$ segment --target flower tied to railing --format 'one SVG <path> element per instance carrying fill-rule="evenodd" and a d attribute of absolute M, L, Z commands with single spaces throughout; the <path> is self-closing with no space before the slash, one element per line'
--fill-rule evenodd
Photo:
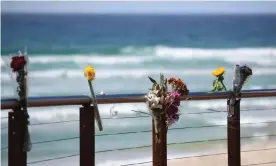
<path fill-rule="evenodd" d="M 174 123 L 179 120 L 179 108 L 178 108 L 180 105 L 180 96 L 188 95 L 189 91 L 186 84 L 185 85 L 184 81 L 179 78 L 173 78 L 173 77 L 168 79 L 168 84 L 170 84 L 172 88 L 172 92 L 168 92 L 166 98 L 165 96 L 165 101 L 164 103 L 166 107 L 165 106 L 166 117 L 166 121 L 167 127 L 171 126 Z"/>
<path fill-rule="evenodd" d="M 25 152 L 30 151 L 32 146 L 31 143 L 30 136 L 28 128 L 29 122 L 29 116 L 27 108 L 28 107 L 27 96 L 27 76 L 28 72 L 27 67 L 28 63 L 28 59 L 27 55 L 21 56 L 23 55 L 18 55 L 20 56 L 16 56 L 12 57 L 12 62 L 11 60 L 10 66 L 15 74 L 16 74 L 16 80 L 18 84 L 17 91 L 19 98 L 19 105 L 20 109 L 19 110 L 23 112 L 25 116 L 25 122 L 26 126 L 24 126 L 26 132 L 24 136 L 24 140 L 23 151 Z M 17 109 L 12 110 L 15 111 L 17 111 Z"/>
<path fill-rule="evenodd" d="M 146 96 L 146 103 L 150 113 L 152 116 L 154 121 L 156 137 L 156 143 L 160 143 L 160 136 L 161 128 L 165 127 L 164 125 L 163 127 L 161 122 L 161 118 L 165 118 L 166 124 L 166 128 L 166 129 L 174 123 L 179 120 L 179 115 L 180 115 L 178 107 L 180 106 L 180 96 L 187 95 L 189 91 L 186 84 L 181 79 L 177 78 L 170 78 L 168 81 L 164 79 L 164 75 L 160 73 L 160 84 L 158 84 L 155 80 L 150 77 L 149 78 L 153 84 L 152 88 L 151 89 L 150 88 Z M 172 92 L 168 92 L 168 89 L 167 82 L 172 85 Z"/>
<path fill-rule="evenodd" d="M 213 74 L 216 78 L 213 82 L 213 87 L 212 92 L 220 91 L 225 90 L 225 91 L 227 90 L 223 82 L 224 78 L 225 68 L 223 67 L 219 67 L 219 68 L 212 72 L 212 76 Z"/>
<path fill-rule="evenodd" d="M 240 100 L 241 92 L 241 90 L 244 84 L 252 75 L 252 69 L 246 65 L 240 65 L 236 64 L 235 66 L 235 70 L 233 84 L 233 88 L 231 97 L 228 100 L 228 109 L 227 107 L 228 113 L 228 117 L 230 117 L 234 115 L 234 108 L 237 101 Z"/>
<path fill-rule="evenodd" d="M 184 81 L 179 78 L 172 78 L 174 77 L 168 79 L 168 84 L 172 85 L 171 86 L 173 91 L 176 92 L 180 93 L 181 96 L 186 95 L 189 93 L 189 89 L 188 91 L 187 86 L 184 82 Z"/>
<path fill-rule="evenodd" d="M 91 66 L 87 66 L 84 70 L 84 75 L 88 81 L 88 83 L 90 91 L 91 96 L 89 96 L 91 99 L 94 106 L 95 116 L 96 121 L 100 131 L 102 131 L 103 130 L 102 123 L 98 107 L 97 103 L 96 98 L 93 87 L 92 82 L 95 78 L 95 73 L 96 75 L 94 68 Z"/>
<path fill-rule="evenodd" d="M 244 84 L 250 77 L 253 73 L 252 74 L 252 69 L 246 65 L 240 65 L 236 64 L 235 69 L 235 74 L 233 84 L 233 92 L 235 96 L 238 96 L 239 95 Z"/>

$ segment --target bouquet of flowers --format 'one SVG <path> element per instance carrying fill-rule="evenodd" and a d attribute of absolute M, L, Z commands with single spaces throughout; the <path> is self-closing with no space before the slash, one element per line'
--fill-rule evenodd
<path fill-rule="evenodd" d="M 235 74 L 233 82 L 233 92 L 235 96 L 238 96 L 239 95 L 242 88 L 244 84 L 250 77 L 251 75 L 252 77 L 252 69 L 246 65 L 240 65 L 236 64 L 235 69 Z"/>
<path fill-rule="evenodd" d="M 212 72 L 212 73 L 216 78 L 213 82 L 213 87 L 212 92 L 225 90 L 226 92 L 226 88 L 223 82 L 224 78 L 223 74 L 225 73 L 225 68 L 223 67 L 219 67 L 218 69 Z"/>
<path fill-rule="evenodd" d="M 149 78 L 153 84 L 152 88 L 149 91 L 145 97 L 146 97 L 146 103 L 150 113 L 152 116 L 154 121 L 156 136 L 157 143 L 161 142 L 160 141 L 160 132 L 162 127 L 163 127 L 161 122 L 162 114 L 165 119 L 167 128 L 177 121 L 178 121 L 179 117 L 179 111 L 178 107 L 180 106 L 180 96 L 182 96 L 187 95 L 189 91 L 187 88 L 187 86 L 184 82 L 184 81 L 178 78 L 173 78 L 165 79 L 163 74 L 160 74 L 160 84 L 158 84 L 155 80 L 150 77 Z M 172 92 L 168 92 L 168 87 L 167 83 L 171 85 L 172 87 Z"/>
<path fill-rule="evenodd" d="M 27 104 L 28 106 L 27 99 L 27 77 L 28 69 L 27 71 L 28 58 L 25 54 L 25 56 L 19 55 L 20 56 L 16 56 L 12 57 L 12 62 L 11 60 L 10 66 L 15 74 L 16 74 L 16 80 L 18 84 L 17 91 L 19 98 L 20 110 L 24 113 L 26 122 L 25 121 L 26 126 L 24 126 L 26 131 L 24 139 L 23 151 L 26 152 L 31 150 L 31 143 L 30 136 L 28 128 L 29 122 L 29 117 L 27 109 Z"/>

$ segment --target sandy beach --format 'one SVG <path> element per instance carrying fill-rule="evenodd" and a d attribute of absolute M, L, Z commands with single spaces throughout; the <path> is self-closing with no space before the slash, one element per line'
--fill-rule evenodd
<path fill-rule="evenodd" d="M 269 166 L 276 166 L 276 142 L 268 141 L 260 141 L 250 144 L 246 144 L 242 145 L 241 161 L 242 165 L 247 166 L 252 165 L 256 165 L 260 166 L 264 165 Z M 227 166 L 227 153 L 226 155 L 227 150 L 226 146 L 222 145 L 220 145 L 217 149 L 217 150 L 208 154 L 217 154 L 215 155 L 206 155 L 202 157 L 189 157 L 181 159 L 173 159 L 168 161 L 168 165 L 171 166 L 185 166 L 183 165 L 192 166 Z M 264 164 L 259 164 L 259 163 L 263 163 Z"/>

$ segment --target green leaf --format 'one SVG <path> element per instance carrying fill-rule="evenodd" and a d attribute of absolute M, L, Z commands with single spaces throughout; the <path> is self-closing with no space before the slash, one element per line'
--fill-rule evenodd
<path fill-rule="evenodd" d="M 161 90 L 161 88 L 159 84 L 157 84 L 155 88 L 157 89 L 155 90 Z"/>
<path fill-rule="evenodd" d="M 152 78 L 148 76 L 148 77 L 152 83 L 157 84 L 157 82 Z"/>
<path fill-rule="evenodd" d="M 215 87 L 217 80 L 214 80 L 213 83 L 213 87 Z"/>

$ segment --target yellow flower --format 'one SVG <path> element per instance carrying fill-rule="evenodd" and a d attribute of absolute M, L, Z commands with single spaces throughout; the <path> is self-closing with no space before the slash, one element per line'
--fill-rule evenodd
<path fill-rule="evenodd" d="M 224 74 L 225 70 L 225 68 L 223 67 L 219 67 L 219 68 L 211 73 L 215 76 L 219 76 Z"/>
<path fill-rule="evenodd" d="M 84 75 L 87 79 L 88 80 L 90 81 L 94 80 L 95 76 L 95 71 L 93 67 L 91 66 L 87 66 L 84 70 Z"/>

